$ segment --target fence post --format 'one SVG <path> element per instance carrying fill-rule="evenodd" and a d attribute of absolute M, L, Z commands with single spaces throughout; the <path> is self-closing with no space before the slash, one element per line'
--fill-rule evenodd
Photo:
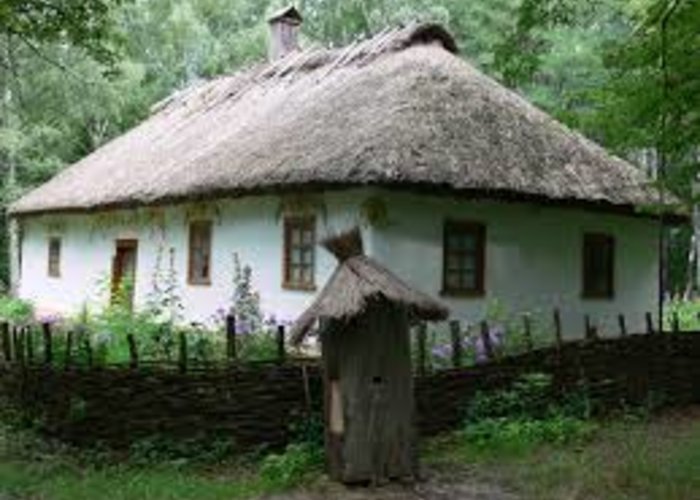
<path fill-rule="evenodd" d="M 678 313 L 677 311 L 674 311 L 672 317 L 672 333 L 676 334 L 680 332 L 680 325 Z"/>
<path fill-rule="evenodd" d="M 14 360 L 22 362 L 21 356 L 22 352 L 21 354 L 19 335 L 17 326 L 11 326 L 12 348 L 12 356 Z"/>
<path fill-rule="evenodd" d="M 276 342 L 277 346 L 277 359 L 279 363 L 284 363 L 286 359 L 286 333 L 284 325 L 278 325 L 277 330 Z"/>
<path fill-rule="evenodd" d="M 487 358 L 490 360 L 493 359 L 494 355 L 493 346 L 491 340 L 488 323 L 485 321 L 481 321 L 481 337 Z"/>
<path fill-rule="evenodd" d="M 66 335 L 66 342 L 64 358 L 64 366 L 67 370 L 69 368 L 72 362 L 72 354 L 73 340 L 74 334 L 72 330 L 69 330 Z"/>
<path fill-rule="evenodd" d="M 531 314 L 527 313 L 523 315 L 523 322 L 524 332 L 525 346 L 528 353 L 532 352 L 534 348 L 531 326 L 531 320 L 530 315 Z"/>
<path fill-rule="evenodd" d="M 188 354 L 187 339 L 185 331 L 179 331 L 179 360 L 178 365 L 180 373 L 186 373 L 187 369 Z"/>
<path fill-rule="evenodd" d="M 620 336 L 622 337 L 626 337 L 627 335 L 627 331 L 626 322 L 624 314 L 619 314 L 618 317 L 618 322 L 620 330 Z"/>
<path fill-rule="evenodd" d="M 44 364 L 49 365 L 53 362 L 52 341 L 51 323 L 43 323 L 42 326 L 44 346 Z"/>
<path fill-rule="evenodd" d="M 462 364 L 462 350 L 461 331 L 460 324 L 459 320 L 453 320 L 449 322 L 451 338 L 452 356 L 452 364 L 454 368 L 459 368 Z"/>
<path fill-rule="evenodd" d="M 7 322 L 3 322 L 0 327 L 2 334 L 2 344 L 4 357 L 6 362 L 11 362 L 12 360 L 11 341 L 10 336 L 9 325 Z"/>
<path fill-rule="evenodd" d="M 233 361 L 237 358 L 236 337 L 236 320 L 234 315 L 230 314 L 226 318 L 226 340 L 227 358 L 229 361 Z"/>
<path fill-rule="evenodd" d="M 597 334 L 596 327 L 592 324 L 590 316 L 587 313 L 585 316 L 585 336 L 586 340 L 592 341 L 596 340 L 598 336 Z"/>
<path fill-rule="evenodd" d="M 24 329 L 19 327 L 14 327 L 15 345 L 15 356 L 21 365 L 25 365 L 25 338 Z"/>
<path fill-rule="evenodd" d="M 645 313 L 646 327 L 647 335 L 648 333 L 650 335 L 654 333 L 653 322 L 652 314 L 649 312 Z"/>
<path fill-rule="evenodd" d="M 133 370 L 138 367 L 138 352 L 136 343 L 135 338 L 133 334 L 127 334 L 127 340 L 129 349 L 130 359 L 130 366 Z"/>
<path fill-rule="evenodd" d="M 33 364 L 34 360 L 34 331 L 32 327 L 27 327 L 26 344 L 27 359 L 29 364 Z"/>
<path fill-rule="evenodd" d="M 560 311 L 557 307 L 554 311 L 554 316 L 555 340 L 555 344 L 559 352 L 562 348 L 563 342 L 562 334 L 562 330 L 561 317 Z"/>
<path fill-rule="evenodd" d="M 87 365 L 90 369 L 93 365 L 93 354 L 91 342 L 89 333 L 86 332 L 83 337 L 84 349 L 85 349 Z"/>
<path fill-rule="evenodd" d="M 419 376 L 424 376 L 426 373 L 426 348 L 427 326 L 425 322 L 420 322 L 417 328 L 417 338 L 418 364 L 418 372 Z"/>

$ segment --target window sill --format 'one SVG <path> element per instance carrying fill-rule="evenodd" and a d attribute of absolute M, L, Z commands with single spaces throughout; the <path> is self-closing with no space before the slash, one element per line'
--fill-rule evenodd
<path fill-rule="evenodd" d="M 188 281 L 188 285 L 194 287 L 210 287 L 212 284 L 211 280 L 206 280 L 208 281 Z"/>
<path fill-rule="evenodd" d="M 486 294 L 484 290 L 473 291 L 447 290 L 440 290 L 440 296 L 448 298 L 478 299 L 484 298 Z"/>
<path fill-rule="evenodd" d="M 316 292 L 317 288 L 315 284 L 306 284 L 288 283 L 289 282 L 281 284 L 284 290 L 291 291 Z"/>
<path fill-rule="evenodd" d="M 591 301 L 613 301 L 615 298 L 614 294 L 612 295 L 606 295 L 586 294 L 582 294 L 581 297 L 582 300 Z"/>

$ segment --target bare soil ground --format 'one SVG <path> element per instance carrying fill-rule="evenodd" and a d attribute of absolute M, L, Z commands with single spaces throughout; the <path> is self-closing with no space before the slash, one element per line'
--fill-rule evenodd
<path fill-rule="evenodd" d="M 426 476 L 426 480 L 410 485 L 393 484 L 375 488 L 355 487 L 351 488 L 336 484 L 326 483 L 315 488 L 311 491 L 301 491 L 293 493 L 264 497 L 264 500 L 516 500 L 520 498 L 496 485 L 486 483 L 464 471 L 456 470 L 452 473 L 440 472 L 442 473 L 429 472 Z"/>

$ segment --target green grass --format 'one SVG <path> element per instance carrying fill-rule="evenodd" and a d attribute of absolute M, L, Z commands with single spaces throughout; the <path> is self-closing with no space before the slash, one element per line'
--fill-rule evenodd
<path fill-rule="evenodd" d="M 467 468 L 487 481 L 494 482 L 522 495 L 526 498 L 541 499 L 589 499 L 594 498 L 617 499 L 661 499 L 666 500 L 700 498 L 700 418 L 674 415 L 648 422 L 630 420 L 602 425 L 593 440 L 573 446 L 530 446 L 500 447 L 493 449 L 475 449 L 458 434 L 435 441 L 428 448 L 426 459 L 433 468 Z"/>
<path fill-rule="evenodd" d="M 45 465 L 11 461 L 0 463 L 0 497 L 7 496 L 11 498 L 42 498 L 60 500 L 72 500 L 106 498 L 118 500 L 125 499 L 225 499 L 244 498 L 270 490 L 258 478 L 241 476 L 225 477 L 208 476 L 204 473 L 165 467 L 161 468 L 155 467 L 142 468 L 114 467 L 77 469 L 69 466 Z"/>
<path fill-rule="evenodd" d="M 286 452 L 258 458 L 247 456 L 232 457 L 226 460 L 209 463 L 196 459 L 153 457 L 147 461 L 135 457 L 130 460 L 114 453 L 95 451 L 77 451 L 55 443 L 47 443 L 28 432 L 15 430 L 0 424 L 0 498 L 61 500 L 100 499 L 120 500 L 135 499 L 192 499 L 203 500 L 248 498 L 264 494 L 283 492 L 291 488 L 313 484 L 320 477 L 320 464 L 317 451 L 308 445 L 291 445 Z"/>
<path fill-rule="evenodd" d="M 587 440 L 558 445 L 543 445 L 522 441 L 512 446 L 476 447 L 458 433 L 431 441 L 424 452 L 424 464 L 444 477 L 462 477 L 464 481 L 480 480 L 532 499 L 652 499 L 675 500 L 700 498 L 700 411 L 696 408 L 649 420 L 624 417 L 615 421 L 601 423 L 593 437 Z M 247 498 L 301 487 L 315 489 L 324 487 L 318 463 L 298 446 L 281 455 L 261 460 L 243 460 L 205 465 L 194 462 L 155 459 L 143 465 L 121 460 L 106 459 L 99 454 L 82 454 L 54 445 L 47 445 L 31 436 L 9 431 L 0 425 L 0 498 L 63 500 L 103 499 L 232 499 Z"/>

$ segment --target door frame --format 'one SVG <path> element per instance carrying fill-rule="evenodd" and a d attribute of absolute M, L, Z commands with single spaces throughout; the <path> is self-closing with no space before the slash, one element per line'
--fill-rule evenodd
<path fill-rule="evenodd" d="M 121 276 L 117 276 L 118 272 L 117 262 L 120 251 L 133 251 L 134 256 L 133 277 L 134 281 L 133 285 L 135 289 L 137 264 L 138 260 L 138 240 L 131 238 L 129 239 L 117 239 L 115 242 L 114 252 L 112 260 L 111 285 L 111 291 L 110 302 L 114 305 L 117 294 L 118 288 L 124 278 L 123 269 L 120 269 L 121 273 Z M 129 299 L 129 307 L 133 306 L 134 290 L 132 290 Z"/>

